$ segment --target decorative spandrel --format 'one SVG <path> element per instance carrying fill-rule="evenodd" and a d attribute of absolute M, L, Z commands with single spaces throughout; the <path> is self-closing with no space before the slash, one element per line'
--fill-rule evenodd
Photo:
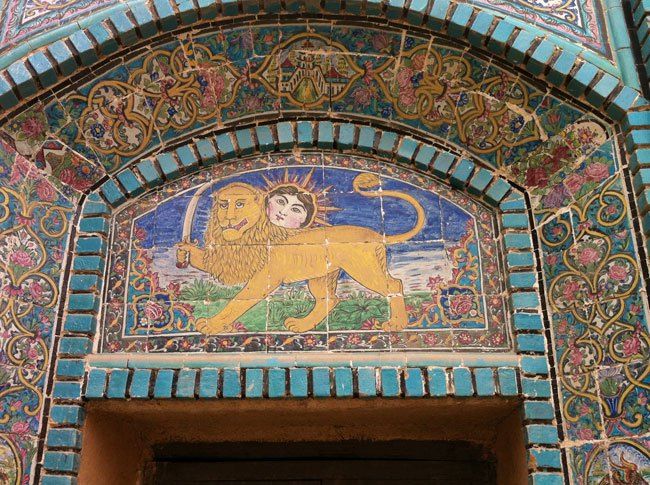
<path fill-rule="evenodd" d="M 210 352 L 336 350 L 380 350 L 473 349 L 508 350 L 509 342 L 493 215 L 487 208 L 423 175 L 361 158 L 315 154 L 299 156 L 276 156 L 218 166 L 171 184 L 133 203 L 117 213 L 112 224 L 110 278 L 105 300 L 103 351 L 205 351 Z"/>

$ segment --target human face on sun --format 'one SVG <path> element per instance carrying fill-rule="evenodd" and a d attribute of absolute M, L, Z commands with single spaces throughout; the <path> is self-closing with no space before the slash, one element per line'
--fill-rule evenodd
<path fill-rule="evenodd" d="M 269 197 L 267 205 L 267 215 L 271 223 L 282 227 L 294 229 L 302 227 L 308 218 L 308 213 L 304 203 L 300 201 L 297 195 L 287 194 L 276 194 Z"/>

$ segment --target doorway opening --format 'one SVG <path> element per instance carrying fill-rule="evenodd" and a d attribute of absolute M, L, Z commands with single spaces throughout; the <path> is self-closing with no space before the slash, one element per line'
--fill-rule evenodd
<path fill-rule="evenodd" d="M 387 399 L 213 400 L 92 401 L 88 405 L 79 477 L 80 484 L 133 484 L 298 485 L 433 484 L 527 484 L 526 453 L 518 400 L 499 398 L 445 398 L 408 400 Z"/>

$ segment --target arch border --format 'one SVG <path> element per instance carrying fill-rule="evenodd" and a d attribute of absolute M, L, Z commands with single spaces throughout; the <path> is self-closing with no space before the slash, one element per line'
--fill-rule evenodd
<path fill-rule="evenodd" d="M 553 373 L 545 326 L 539 308 L 542 301 L 539 290 L 527 202 L 523 194 L 506 180 L 457 153 L 392 132 L 353 123 L 302 120 L 282 122 L 230 131 L 200 139 L 135 163 L 103 181 L 80 205 L 79 229 L 73 241 L 62 303 L 66 309 L 59 335 L 49 407 L 51 415 L 43 427 L 45 438 L 42 484 L 75 484 L 81 451 L 84 402 L 89 399 L 206 398 L 257 398 L 362 397 L 374 395 L 388 398 L 443 397 L 520 396 L 532 484 L 562 483 L 563 460 L 559 446 L 562 430 L 552 404 L 559 399 L 551 383 Z M 162 359 L 155 361 L 132 359 L 127 356 L 97 356 L 89 362 L 98 325 L 96 315 L 101 299 L 101 278 L 108 253 L 106 242 L 111 212 L 127 201 L 170 181 L 211 165 L 251 155 L 291 151 L 295 149 L 314 149 L 378 157 L 391 162 L 416 168 L 494 208 L 498 213 L 509 275 L 507 287 L 515 342 L 515 363 L 477 357 L 472 365 L 453 366 L 423 357 L 411 363 L 399 358 L 343 366 L 307 363 L 301 366 L 262 365 L 258 360 L 234 368 L 222 363 L 182 362 L 182 369 Z M 85 286 L 70 283 L 76 275 L 90 275 Z"/>
<path fill-rule="evenodd" d="M 68 35 L 40 50 L 36 50 L 15 61 L 0 73 L 0 107 L 8 111 L 37 94 L 52 87 L 83 68 L 92 66 L 103 58 L 151 38 L 205 22 L 228 21 L 237 17 L 250 21 L 263 14 L 279 17 L 299 13 L 321 17 L 325 15 L 356 15 L 410 25 L 466 42 L 474 47 L 499 56 L 536 77 L 542 76 L 548 83 L 561 89 L 574 98 L 584 97 L 591 108 L 602 109 L 615 120 L 620 121 L 631 107 L 647 104 L 640 93 L 600 67 L 568 49 L 547 34 L 476 5 L 462 4 L 446 0 L 393 0 L 386 2 L 375 0 L 349 0 L 343 8 L 341 0 L 265 0 L 261 2 L 250 0 L 200 0 L 197 7 L 191 0 L 155 0 L 151 8 L 143 1 L 132 3 L 102 19 L 91 19 L 87 24 L 83 22 Z"/>

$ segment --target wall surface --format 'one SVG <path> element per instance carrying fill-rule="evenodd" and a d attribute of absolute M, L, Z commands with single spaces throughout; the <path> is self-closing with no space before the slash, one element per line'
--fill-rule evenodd
<path fill-rule="evenodd" d="M 0 478 L 11 483 L 74 483 L 87 437 L 81 432 L 87 401 L 142 400 L 347 397 L 456 398 L 518 397 L 531 483 L 643 483 L 650 480 L 648 281 L 650 154 L 650 112 L 647 108 L 647 5 L 592 1 L 354 2 L 171 2 L 160 0 L 150 3 L 92 2 L 4 3 L 0 17 L 0 340 Z"/>

